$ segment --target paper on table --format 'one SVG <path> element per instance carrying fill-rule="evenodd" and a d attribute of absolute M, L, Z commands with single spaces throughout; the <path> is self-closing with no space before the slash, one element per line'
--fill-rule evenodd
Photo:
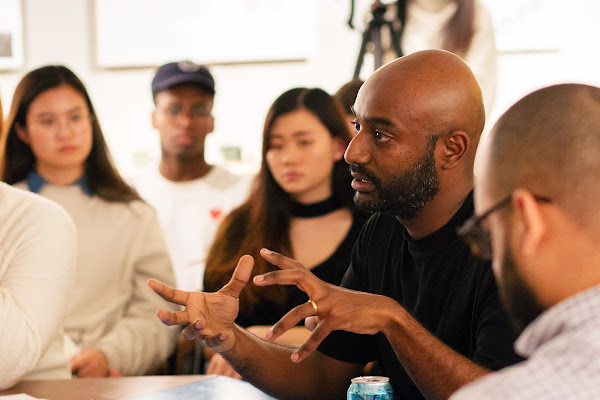
<path fill-rule="evenodd" d="M 31 399 L 40 400 L 44 400 L 46 399 L 42 399 L 34 397 L 33 397 L 27 394 L 17 394 L 15 395 L 0 395 L 0 399 L 5 400 L 33 400 Z"/>

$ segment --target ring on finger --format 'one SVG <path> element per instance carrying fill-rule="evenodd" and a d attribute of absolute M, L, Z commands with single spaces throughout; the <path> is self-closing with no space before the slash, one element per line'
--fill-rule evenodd
<path fill-rule="evenodd" d="M 311 304 L 314 310 L 314 315 L 317 315 L 318 309 L 317 305 L 313 300 L 309 299 L 308 302 L 309 303 Z"/>

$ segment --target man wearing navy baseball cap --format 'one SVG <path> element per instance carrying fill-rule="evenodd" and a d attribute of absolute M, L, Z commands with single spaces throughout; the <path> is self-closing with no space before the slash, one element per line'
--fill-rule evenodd
<path fill-rule="evenodd" d="M 161 157 L 158 167 L 154 166 L 133 177 L 133 183 L 143 197 L 156 209 L 163 228 L 173 263 L 178 287 L 190 290 L 202 288 L 206 252 L 211 244 L 219 222 L 228 212 L 243 201 L 247 195 L 250 179 L 234 175 L 222 166 L 210 165 L 205 159 L 205 142 L 207 135 L 213 131 L 214 119 L 212 112 L 215 93 L 215 81 L 208 68 L 189 61 L 169 62 L 159 67 L 150 83 L 155 107 L 152 113 L 152 125 L 160 133 Z"/>

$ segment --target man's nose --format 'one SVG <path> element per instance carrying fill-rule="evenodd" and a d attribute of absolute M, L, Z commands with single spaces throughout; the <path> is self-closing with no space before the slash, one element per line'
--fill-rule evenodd
<path fill-rule="evenodd" d="M 349 144 L 346 150 L 344 157 L 345 161 L 349 164 L 357 163 L 360 164 L 367 164 L 370 160 L 370 155 L 368 151 L 367 140 L 366 134 L 359 131 L 354 137 Z"/>

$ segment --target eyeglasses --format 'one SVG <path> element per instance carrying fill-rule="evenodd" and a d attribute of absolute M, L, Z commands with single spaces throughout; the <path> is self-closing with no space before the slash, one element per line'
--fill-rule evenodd
<path fill-rule="evenodd" d="M 472 254 L 482 259 L 491 260 L 492 256 L 492 249 L 490 232 L 483 227 L 483 221 L 494 212 L 510 204 L 512 199 L 512 193 L 511 193 L 480 215 L 474 215 L 466 221 L 457 229 L 457 233 L 467 244 L 470 248 Z M 539 202 L 543 202 L 547 203 L 552 201 L 550 198 L 534 195 L 535 200 Z"/>
<path fill-rule="evenodd" d="M 78 112 L 62 116 L 58 114 L 47 113 L 43 115 L 33 119 L 30 123 L 38 129 L 52 133 L 57 133 L 62 126 L 70 129 L 73 129 L 78 132 L 82 130 L 84 127 L 88 127 L 95 117 L 87 113 L 82 113 Z"/>
<path fill-rule="evenodd" d="M 208 104 L 193 104 L 190 109 L 188 115 L 192 118 L 197 118 L 206 117 L 211 114 L 211 106 Z M 163 112 L 171 118 L 175 118 L 185 113 L 181 104 L 177 103 L 173 103 L 161 109 Z"/>

